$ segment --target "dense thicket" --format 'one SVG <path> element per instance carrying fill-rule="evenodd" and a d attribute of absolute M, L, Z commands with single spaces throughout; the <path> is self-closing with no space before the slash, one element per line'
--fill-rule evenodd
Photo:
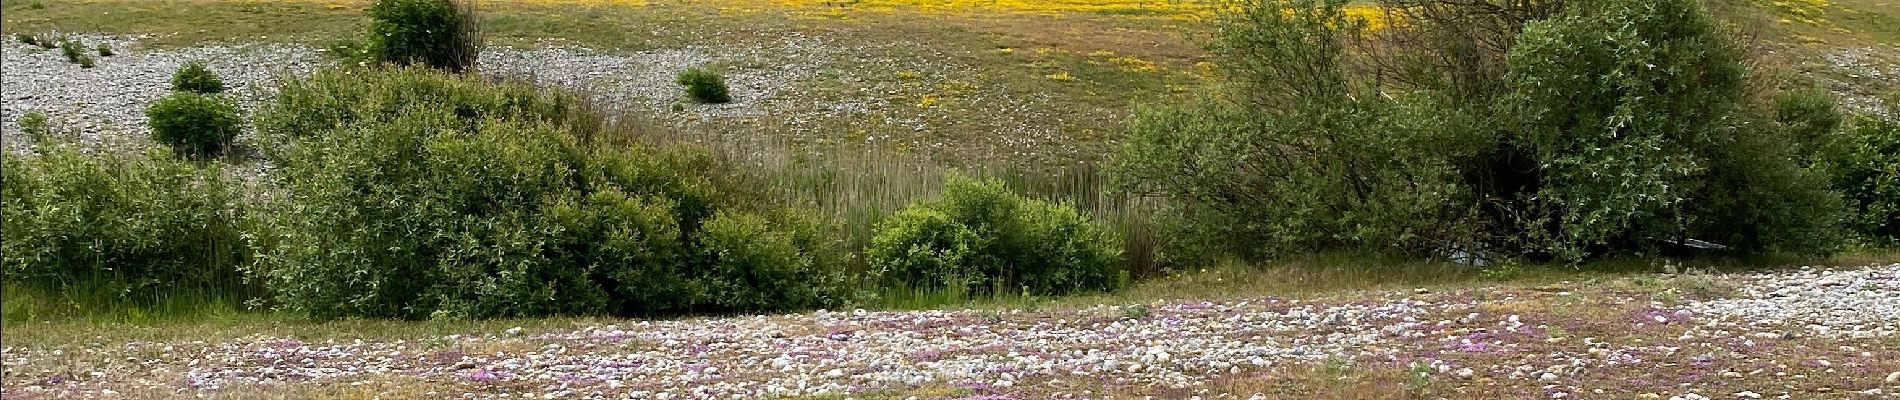
<path fill-rule="evenodd" d="M 0 152 L 0 214 L 4 219 L 4 240 L 0 240 L 0 260 L 7 282 L 33 285 L 53 292 L 90 291 L 98 298 L 144 303 L 178 291 L 204 291 L 230 295 L 247 293 L 237 268 L 249 258 L 240 234 L 241 206 L 237 190 L 221 176 L 220 164 L 183 161 L 165 150 L 131 154 L 88 154 L 70 145 L 41 141 L 34 153 Z"/>
<path fill-rule="evenodd" d="M 1221 90 L 1194 103 L 1143 110 L 1118 160 L 1126 185 L 1133 190 L 1176 198 L 1187 229 L 1232 252 L 1255 257 L 1339 247 L 1416 254 L 1476 253 L 1576 261 L 1607 253 L 1654 251 L 1692 238 L 1715 241 L 1745 252 L 1825 252 L 1834 244 L 1840 204 L 1821 175 L 1805 166 L 1800 148 L 1774 145 L 1783 140 L 1808 140 L 1812 127 L 1786 127 L 1742 117 L 1745 70 L 1740 50 L 1694 0 L 1478 1 L 1397 0 L 1385 5 L 1391 25 L 1369 33 L 1366 20 L 1348 16 L 1338 0 L 1248 0 L 1222 14 L 1220 34 L 1210 46 L 1228 78 Z M 1782 107 L 1800 114 L 1800 103 Z"/>
<path fill-rule="evenodd" d="M 417 318 L 794 309 L 834 304 L 847 294 L 829 244 L 813 221 L 793 211 L 742 201 L 740 189 L 705 152 L 683 147 L 654 147 L 623 141 L 608 145 L 597 134 L 613 131 L 571 95 L 520 84 L 496 84 L 413 69 L 325 71 L 305 80 L 288 82 L 259 115 L 259 133 L 277 148 L 272 155 L 283 168 L 276 183 L 284 194 L 270 209 L 273 216 L 258 270 L 285 307 L 320 317 L 359 316 Z"/>

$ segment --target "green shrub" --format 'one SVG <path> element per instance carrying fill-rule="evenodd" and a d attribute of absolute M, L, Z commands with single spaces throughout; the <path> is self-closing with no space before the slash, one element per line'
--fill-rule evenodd
<path fill-rule="evenodd" d="M 47 145 L 50 133 L 50 128 L 48 122 L 48 117 L 45 113 L 37 111 L 32 111 L 21 116 L 17 123 L 21 132 L 29 137 L 37 144 Z"/>
<path fill-rule="evenodd" d="M 371 21 L 367 38 L 367 51 L 380 61 L 399 65 L 418 64 L 453 72 L 461 72 L 476 66 L 483 42 L 478 27 L 479 18 L 475 13 L 472 0 L 376 0 L 368 10 Z"/>
<path fill-rule="evenodd" d="M 83 68 L 90 68 L 94 66 L 94 61 L 86 52 L 82 43 L 77 40 L 71 39 L 65 39 L 59 43 L 59 47 L 63 55 L 71 62 L 79 65 Z"/>
<path fill-rule="evenodd" d="M 15 35 L 16 40 L 23 44 L 31 46 L 39 46 L 38 38 L 31 34 L 20 32 Z"/>
<path fill-rule="evenodd" d="M 1736 131 L 1733 142 L 1718 148 L 1707 162 L 1708 170 L 1700 180 L 1702 186 L 1686 202 L 1685 210 L 1688 214 L 1686 236 L 1725 245 L 1745 253 L 1778 253 L 1804 256 L 1828 253 L 1839 248 L 1845 209 L 1839 194 L 1828 189 L 1826 177 L 1818 171 L 1798 165 L 1800 148 L 1792 146 L 1804 142 L 1796 137 L 1800 133 L 1758 127 Z"/>
<path fill-rule="evenodd" d="M 762 311 L 831 305 L 846 297 L 837 264 L 829 260 L 833 247 L 806 221 L 735 193 L 744 188 L 703 150 L 610 141 L 588 132 L 614 132 L 566 92 L 542 93 L 529 84 L 491 84 L 477 77 L 456 77 L 416 69 L 320 71 L 306 80 L 289 82 L 259 113 L 259 134 L 284 145 L 273 156 L 281 168 L 277 181 L 288 195 L 272 205 L 272 223 L 257 274 L 268 282 L 285 308 L 318 317 L 468 318 L 573 314 L 641 315 L 707 311 Z"/>
<path fill-rule="evenodd" d="M 1540 250 L 1568 260 L 1580 260 L 1599 248 L 1677 232 L 1684 200 L 1695 196 L 1696 180 L 1708 169 L 1708 155 L 1733 142 L 1734 113 L 1742 96 L 1744 70 L 1739 49 L 1694 0 L 1603 0 L 1571 5 L 1561 16 L 1527 24 L 1510 54 L 1506 84 L 1512 91 L 1506 105 L 1521 121 L 1514 142 L 1522 144 L 1538 162 L 1538 188 L 1534 190 L 1523 226 Z"/>
<path fill-rule="evenodd" d="M 209 69 L 204 61 L 200 60 L 188 61 L 174 73 L 170 81 L 172 92 L 190 92 L 204 94 L 215 94 L 222 93 L 225 89 L 222 79 L 214 72 Z"/>
<path fill-rule="evenodd" d="M 1828 130 L 1823 100 L 1811 96 L 1782 102 L 1778 121 L 1754 123 L 1741 112 L 1745 71 L 1740 50 L 1694 0 L 1601 0 L 1589 2 L 1502 4 L 1429 0 L 1386 2 L 1385 11 L 1421 18 L 1367 37 L 1362 20 L 1344 13 L 1345 0 L 1247 0 L 1219 12 L 1219 34 L 1210 46 L 1228 81 L 1188 105 L 1140 109 L 1114 162 L 1121 186 L 1137 194 L 1167 196 L 1175 206 L 1175 254 L 1217 254 L 1207 248 L 1254 258 L 1340 248 L 1415 255 L 1481 254 L 1486 257 L 1576 261 L 1611 253 L 1653 252 L 1667 240 L 1689 237 L 1720 241 L 1747 252 L 1826 252 L 1838 203 L 1801 160 L 1802 147 L 1774 144 L 1786 141 L 1812 142 Z"/>
<path fill-rule="evenodd" d="M 189 157 L 200 158 L 221 156 L 242 128 L 243 120 L 233 100 L 190 92 L 176 92 L 154 102 L 145 112 L 155 141 L 168 145 L 181 154 Z"/>
<path fill-rule="evenodd" d="M 1852 214 L 1847 225 L 1862 237 L 1876 244 L 1892 245 L 1900 242 L 1900 95 L 1888 100 L 1886 114 L 1868 113 L 1857 115 L 1848 129 L 1832 143 L 1825 156 L 1821 157 L 1820 169 L 1826 172 L 1831 187 L 1841 192 Z"/>
<path fill-rule="evenodd" d="M 4 240 L 0 242 L 0 254 L 7 282 L 25 284 L 52 292 L 87 290 L 99 292 L 99 297 L 143 303 L 186 290 L 231 294 L 248 293 L 236 268 L 248 258 L 238 231 L 239 193 L 223 180 L 219 165 L 186 163 L 166 153 L 122 154 L 103 152 L 91 156 L 71 146 L 44 144 L 31 155 L 1 154 L 0 215 L 4 217 Z"/>
<path fill-rule="evenodd" d="M 1773 101 L 1773 120 L 1776 128 L 1782 131 L 1789 141 L 1786 145 L 1793 147 L 1794 154 L 1805 160 L 1812 160 L 1820 149 L 1830 138 L 1844 126 L 1845 120 L 1837 108 L 1837 102 L 1833 95 L 1824 89 L 1812 89 L 1789 91 L 1778 94 Z"/>
<path fill-rule="evenodd" d="M 729 92 L 722 75 L 711 70 L 695 68 L 682 71 L 678 77 L 677 82 L 684 87 L 689 98 L 698 103 L 726 103 L 732 101 Z"/>
<path fill-rule="evenodd" d="M 1175 254 L 1211 254 L 1215 249 L 1253 258 L 1318 249 L 1346 247 L 1383 251 L 1416 252 L 1458 238 L 1463 223 L 1452 157 L 1473 152 L 1471 140 L 1455 135 L 1461 131 L 1425 121 L 1458 120 L 1459 114 L 1439 112 L 1429 95 L 1410 96 L 1409 103 L 1387 100 L 1388 96 L 1356 82 L 1342 63 L 1346 42 L 1358 35 L 1361 23 L 1345 15 L 1343 1 L 1292 0 L 1247 2 L 1222 16 L 1222 33 L 1212 48 L 1233 81 L 1219 93 L 1182 106 L 1149 108 L 1137 112 L 1129 138 L 1115 159 L 1118 179 L 1128 191 L 1174 198 L 1179 219 Z"/>
<path fill-rule="evenodd" d="M 99 56 L 105 57 L 109 57 L 115 54 L 111 47 L 105 43 L 101 43 L 96 46 L 97 52 Z"/>
<path fill-rule="evenodd" d="M 1057 295 L 1075 292 L 1113 290 L 1124 286 L 1128 277 L 1122 268 L 1119 238 L 1070 206 L 1023 198 L 1008 191 L 1001 182 L 952 176 L 947 180 L 942 198 L 913 204 L 879 223 L 866 256 L 872 269 L 894 285 L 918 288 L 964 290 L 970 293 L 1022 290 L 1035 295 Z"/>
<path fill-rule="evenodd" d="M 713 271 L 706 279 L 708 299 L 721 308 L 743 310 L 800 309 L 837 304 L 841 301 L 839 288 L 845 285 L 845 276 L 834 267 L 839 261 L 834 254 L 827 253 L 833 246 L 827 243 L 814 219 L 791 213 L 770 218 L 739 212 L 722 211 L 705 220 L 699 240 L 700 247 L 712 261 Z"/>

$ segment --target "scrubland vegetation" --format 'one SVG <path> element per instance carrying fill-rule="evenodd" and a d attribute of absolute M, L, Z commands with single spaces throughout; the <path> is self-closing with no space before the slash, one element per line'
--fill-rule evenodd
<path fill-rule="evenodd" d="M 1447 2 L 1242 1 L 1211 12 L 1219 33 L 1207 42 L 1218 79 L 1179 101 L 1142 104 L 1108 168 L 1060 172 L 980 167 L 963 172 L 861 156 L 814 159 L 678 140 L 688 134 L 595 104 L 567 89 L 472 77 L 483 38 L 475 7 L 458 1 L 376 1 L 357 47 L 363 62 L 282 81 L 276 94 L 252 115 L 241 116 L 203 63 L 188 64 L 171 80 L 175 93 L 148 109 L 154 138 L 177 153 L 100 154 L 48 139 L 29 154 L 8 154 L 6 262 L 10 283 L 48 294 L 109 286 L 99 300 L 145 300 L 172 291 L 201 291 L 307 317 L 477 318 L 552 315 L 667 315 L 874 305 L 926 292 L 1043 296 L 1121 289 L 1128 281 L 1233 260 L 1264 262 L 1318 252 L 1351 252 L 1414 260 L 1569 268 L 1617 257 L 1808 257 L 1889 247 L 1896 238 L 1895 112 L 1842 112 L 1826 91 L 1774 89 L 1735 33 L 1694 0 L 1516 2 L 1483 7 Z M 730 101 L 722 77 L 694 68 L 678 77 L 691 99 L 712 103 Z M 221 170 L 268 162 L 276 172 L 251 181 Z M 243 125 L 255 131 L 255 155 L 228 152 Z"/>
<path fill-rule="evenodd" d="M 305 27 L 270 39 L 308 42 L 332 62 L 311 73 L 279 75 L 263 89 L 187 60 L 169 78 L 168 92 L 141 106 L 150 135 L 127 147 L 85 140 L 86 133 L 36 110 L 15 119 L 28 144 L 0 151 L 8 392 L 29 386 L 36 395 L 112 395 L 98 388 L 150 388 L 149 396 L 200 394 L 233 382 L 289 397 L 430 397 L 448 393 L 1007 399 L 1081 395 L 1492 398 L 1591 394 L 1661 398 L 1681 387 L 1742 397 L 1892 366 L 1893 322 L 1861 315 L 1899 309 L 1890 266 L 1900 245 L 1900 91 L 1789 65 L 1799 46 L 1830 39 L 1881 41 L 1892 32 L 1866 29 L 1892 14 L 1808 3 L 1727 0 L 1348 0 L 596 3 L 575 0 L 499 5 L 494 11 L 468 0 L 372 0 L 361 4 L 194 2 L 169 9 L 7 1 L 29 27 L 71 29 L 76 18 L 130 32 L 172 31 L 147 45 L 247 37 L 259 30 L 217 17 L 179 32 L 169 14 L 249 15 L 253 23 Z M 926 33 L 967 42 L 902 50 L 980 66 L 969 79 L 865 60 L 862 68 L 896 83 L 867 86 L 858 76 L 824 68 L 803 81 L 792 108 L 764 108 L 748 73 L 774 68 L 765 57 L 670 64 L 660 79 L 667 111 L 603 101 L 586 87 L 497 73 L 481 54 L 499 44 L 562 48 L 568 39 L 620 52 L 693 44 L 668 41 L 718 30 L 715 41 L 760 33 L 720 24 L 782 24 L 787 18 L 840 23 L 838 36 Z M 114 58 L 140 56 L 138 47 L 23 30 L 9 18 L 18 48 L 60 56 L 74 71 L 112 70 Z M 1055 148 L 1028 146 L 975 157 L 954 129 L 1044 123 L 1066 134 Z M 867 112 L 862 120 L 805 118 L 801 111 L 869 107 L 838 94 L 868 92 L 904 117 Z M 130 342 L 114 357 L 189 368 L 122 367 L 83 378 L 100 343 Z M 1866 394 L 1900 375 L 1856 374 L 1801 393 Z M 1817 264 L 1883 265 L 1846 270 L 1790 269 L 1740 279 L 1710 271 Z M 1054 43 L 1043 23 L 1090 27 L 1100 42 Z M 627 28 L 693 20 L 692 34 Z M 765 109 L 764 116 L 715 120 L 719 112 Z M 1708 367 L 1680 377 L 1652 365 Z"/>

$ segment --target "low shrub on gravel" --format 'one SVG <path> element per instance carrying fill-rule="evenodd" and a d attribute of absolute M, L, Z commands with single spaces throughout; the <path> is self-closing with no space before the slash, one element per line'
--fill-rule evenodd
<path fill-rule="evenodd" d="M 399 65 L 418 64 L 453 72 L 461 72 L 475 66 L 483 43 L 473 2 L 466 0 L 376 0 L 368 10 L 371 21 L 367 38 L 367 50 L 378 60 Z"/>
<path fill-rule="evenodd" d="M 49 118 L 45 113 L 38 111 L 31 111 L 22 115 L 17 122 L 20 131 L 36 143 L 45 143 L 50 135 Z"/>
<path fill-rule="evenodd" d="M 727 103 L 731 101 L 729 91 L 722 75 L 717 72 L 700 68 L 693 68 L 684 71 L 677 77 L 677 82 L 685 87 L 687 96 L 694 101 L 700 103 Z"/>
<path fill-rule="evenodd" d="M 55 293 L 95 291 L 98 297 L 146 303 L 168 294 L 192 291 L 228 294 L 245 293 L 238 267 L 248 256 L 239 234 L 239 196 L 222 177 L 220 164 L 189 163 L 162 151 L 125 155 L 103 151 L 83 152 L 71 146 L 43 143 L 31 154 L 1 153 L 0 216 L 4 218 L 4 240 L 0 242 L 0 260 L 7 282 L 26 284 Z"/>
<path fill-rule="evenodd" d="M 170 80 L 171 90 L 177 92 L 190 92 L 204 94 L 217 94 L 224 91 L 225 87 L 221 78 L 214 72 L 210 70 L 205 62 L 201 60 L 188 61 L 174 73 Z"/>
<path fill-rule="evenodd" d="M 63 55 L 71 62 L 79 65 L 83 68 L 90 68 L 95 65 L 95 61 L 87 53 L 83 44 L 77 40 L 71 39 L 67 39 L 60 42 L 59 47 Z"/>
<path fill-rule="evenodd" d="M 96 45 L 96 49 L 99 56 L 105 57 L 109 57 L 115 54 L 110 45 L 103 43 Z"/>
<path fill-rule="evenodd" d="M 15 39 L 21 43 L 31 46 L 38 46 L 38 38 L 31 34 L 22 32 L 15 34 Z"/>
<path fill-rule="evenodd" d="M 1026 199 L 1011 192 L 999 181 L 952 176 L 947 179 L 942 198 L 916 203 L 879 223 L 866 256 L 871 268 L 895 285 L 980 293 L 1021 290 L 1033 295 L 1058 295 L 1072 292 L 1114 290 L 1127 284 L 1118 237 L 1069 205 Z"/>
<path fill-rule="evenodd" d="M 290 81 L 259 113 L 259 134 L 279 148 L 271 152 L 281 171 L 273 177 L 285 195 L 269 206 L 271 219 L 256 276 L 265 280 L 285 308 L 318 317 L 470 318 L 586 314 L 642 315 L 710 311 L 761 311 L 823 306 L 837 303 L 846 292 L 831 241 L 810 220 L 742 193 L 746 186 L 701 148 L 651 146 L 600 136 L 619 131 L 585 109 L 575 95 L 521 84 L 501 84 L 414 68 L 321 71 L 306 80 Z"/>
<path fill-rule="evenodd" d="M 176 92 L 154 102 L 146 111 L 153 139 L 169 146 L 182 155 L 194 158 L 209 158 L 221 156 L 242 128 L 243 120 L 234 101 L 224 98 L 191 92 Z"/>

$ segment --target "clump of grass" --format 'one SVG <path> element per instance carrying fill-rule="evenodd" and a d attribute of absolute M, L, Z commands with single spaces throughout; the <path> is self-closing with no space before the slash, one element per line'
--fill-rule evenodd
<path fill-rule="evenodd" d="M 115 53 L 109 45 L 105 43 L 101 43 L 96 46 L 97 54 L 103 57 L 109 57 L 115 55 Z"/>
<path fill-rule="evenodd" d="M 699 103 L 727 103 L 732 100 L 727 86 L 723 77 L 720 73 L 711 70 L 700 68 L 693 68 L 682 72 L 677 79 L 678 83 L 684 86 L 688 97 Z"/>
<path fill-rule="evenodd" d="M 32 46 L 39 46 L 39 40 L 35 35 L 22 32 L 15 34 L 15 39 L 21 43 Z"/>
<path fill-rule="evenodd" d="M 91 56 L 87 54 L 85 47 L 79 40 L 69 38 L 62 41 L 58 45 L 63 55 L 71 62 L 79 65 L 83 68 L 90 68 L 96 65 Z"/>
<path fill-rule="evenodd" d="M 1146 305 L 1137 304 L 1122 309 L 1124 319 L 1142 319 L 1151 316 L 1152 312 Z"/>
<path fill-rule="evenodd" d="M 36 143 L 45 143 L 49 136 L 48 117 L 43 112 L 35 111 L 23 114 L 18 121 L 18 125 L 21 131 L 29 137 Z"/>

